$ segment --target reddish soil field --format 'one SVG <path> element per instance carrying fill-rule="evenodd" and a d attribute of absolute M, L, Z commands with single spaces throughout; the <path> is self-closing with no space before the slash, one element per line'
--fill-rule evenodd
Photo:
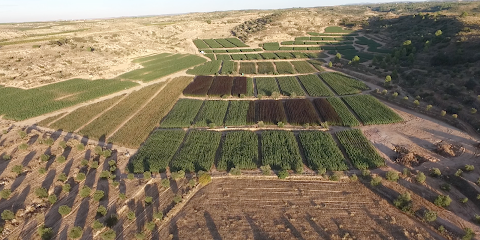
<path fill-rule="evenodd" d="M 286 123 L 287 121 L 286 115 L 281 101 L 271 100 L 263 100 L 259 101 L 256 101 L 256 121 L 262 121 L 266 124 L 276 124 L 280 122 Z"/>
<path fill-rule="evenodd" d="M 232 91 L 231 92 L 232 96 L 237 96 L 237 97 L 241 94 L 246 94 L 247 92 L 247 78 L 245 77 L 235 77 L 233 83 Z"/>
<path fill-rule="evenodd" d="M 312 125 L 316 125 L 320 124 L 320 119 L 318 116 L 314 107 L 310 101 L 306 99 L 291 99 L 285 101 L 285 111 L 286 111 L 289 123 L 293 125 L 302 125 L 307 123 Z"/>
<path fill-rule="evenodd" d="M 233 77 L 223 76 L 218 76 L 216 77 L 215 77 L 211 86 L 209 90 L 208 91 L 208 95 L 211 96 L 217 96 L 230 95 L 231 93 L 233 82 Z"/>
<path fill-rule="evenodd" d="M 313 99 L 313 103 L 318 111 L 320 115 L 323 120 L 335 125 L 341 125 L 342 121 L 340 117 L 331 104 L 325 99 L 321 98 Z"/>
<path fill-rule="evenodd" d="M 212 183 L 198 191 L 182 210 L 170 221 L 163 225 L 158 231 L 159 239 L 383 239 L 436 239 L 417 222 L 413 220 L 373 193 L 359 182 L 349 183 L 331 182 L 266 180 L 235 179 L 214 179 Z"/>
<path fill-rule="evenodd" d="M 191 83 L 184 89 L 183 94 L 187 96 L 206 96 L 208 91 L 209 90 L 211 86 L 213 81 L 213 77 L 211 76 L 197 76 L 192 83 Z"/>

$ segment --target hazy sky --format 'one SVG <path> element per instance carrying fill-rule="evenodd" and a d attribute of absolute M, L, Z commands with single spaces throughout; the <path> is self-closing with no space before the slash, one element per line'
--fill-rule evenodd
<path fill-rule="evenodd" d="M 330 1 L 322 0 L 318 1 L 310 0 L 218 0 L 201 1 L 197 0 L 90 0 L 0 0 L 0 22 L 20 22 L 82 19 L 91 18 L 102 18 L 128 16 L 153 15 L 195 12 L 205 12 L 231 10 L 252 9 L 274 9 L 298 7 L 308 7 L 323 6 L 340 5 L 356 3 L 365 3 L 394 2 L 399 0 L 340 0 Z"/>

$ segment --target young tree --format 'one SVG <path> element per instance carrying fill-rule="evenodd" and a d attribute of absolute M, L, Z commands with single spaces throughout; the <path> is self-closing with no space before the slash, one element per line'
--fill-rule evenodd
<path fill-rule="evenodd" d="M 424 220 L 428 222 L 432 222 L 436 220 L 437 218 L 437 212 L 428 210 L 426 210 L 424 214 Z"/>
<path fill-rule="evenodd" d="M 333 63 L 330 61 L 329 61 L 328 65 L 331 69 L 333 67 Z"/>
<path fill-rule="evenodd" d="M 426 111 L 428 111 L 434 106 L 430 105 L 427 105 L 426 107 Z"/>
<path fill-rule="evenodd" d="M 47 198 L 49 196 L 48 193 L 47 189 L 42 187 L 41 188 L 37 188 L 35 191 L 36 196 L 40 198 Z"/>
<path fill-rule="evenodd" d="M 280 179 L 284 179 L 289 176 L 289 174 L 287 170 L 282 170 L 278 172 L 278 178 Z"/>
<path fill-rule="evenodd" d="M 395 182 L 398 181 L 399 177 L 398 173 L 395 171 L 388 171 L 386 174 L 386 179 L 389 181 Z"/>
<path fill-rule="evenodd" d="M 446 111 L 444 110 L 443 109 L 440 113 L 441 116 L 445 116 L 446 115 Z"/>
<path fill-rule="evenodd" d="M 62 216 L 63 217 L 67 215 L 71 212 L 71 208 L 70 207 L 66 205 L 63 205 L 59 207 L 58 211 Z"/>
<path fill-rule="evenodd" d="M 199 183 L 205 186 L 206 185 L 212 181 L 211 179 L 211 175 L 207 173 L 204 173 L 200 175 L 198 179 Z"/>
<path fill-rule="evenodd" d="M 473 114 L 477 113 L 477 109 L 475 108 L 471 108 L 470 113 Z"/>
<path fill-rule="evenodd" d="M 337 52 L 335 60 L 337 61 L 341 61 L 340 60 L 342 56 L 339 52 L 338 54 Z"/>
<path fill-rule="evenodd" d="M 385 84 L 384 82 L 385 86 L 389 86 L 392 80 L 392 77 L 389 75 L 388 74 L 385 78 Z"/>
<path fill-rule="evenodd" d="M 440 36 L 444 33 L 440 30 L 438 30 L 435 32 L 435 36 L 439 37 Z"/>
<path fill-rule="evenodd" d="M 82 237 L 83 233 L 83 231 L 82 227 L 76 226 L 78 227 L 73 227 L 70 231 L 68 237 L 69 235 L 69 238 L 73 239 L 77 239 L 81 237 Z"/>
<path fill-rule="evenodd" d="M 424 173 L 423 172 L 419 172 L 416 177 L 416 181 L 422 184 L 426 181 L 426 177 Z"/>
<path fill-rule="evenodd" d="M 104 196 L 104 191 L 101 190 L 97 190 L 97 192 L 96 190 L 93 196 L 93 199 L 96 201 L 100 201 Z"/>
<path fill-rule="evenodd" d="M 434 204 L 440 207 L 448 207 L 450 204 L 452 200 L 451 199 L 447 194 L 447 196 L 441 195 L 440 195 L 435 199 Z"/>
<path fill-rule="evenodd" d="M 8 210 L 4 210 L 1 214 L 2 219 L 6 221 L 13 220 L 15 218 L 15 214 L 12 211 Z"/>
<path fill-rule="evenodd" d="M 0 199 L 7 199 L 9 198 L 11 194 L 11 190 L 9 189 L 2 189 L 4 190 L 0 191 Z"/>
<path fill-rule="evenodd" d="M 419 100 L 414 100 L 413 102 L 416 107 L 418 107 L 420 104 Z"/>
<path fill-rule="evenodd" d="M 408 192 L 404 192 L 406 193 L 400 195 L 395 201 L 394 199 L 394 205 L 402 211 L 404 212 L 408 212 L 411 211 L 413 205 L 412 202 L 411 196 Z"/>

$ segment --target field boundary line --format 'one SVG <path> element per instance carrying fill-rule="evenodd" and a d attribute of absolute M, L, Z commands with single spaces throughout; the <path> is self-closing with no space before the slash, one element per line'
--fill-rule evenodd
<path fill-rule="evenodd" d="M 111 137 L 121 128 L 129 121 L 135 116 L 157 96 L 166 86 L 170 83 L 171 79 L 167 79 L 169 80 L 166 80 L 164 85 L 154 94 L 138 108 L 138 110 L 133 113 L 119 125 L 118 125 L 116 129 L 105 138 L 108 139 Z"/>

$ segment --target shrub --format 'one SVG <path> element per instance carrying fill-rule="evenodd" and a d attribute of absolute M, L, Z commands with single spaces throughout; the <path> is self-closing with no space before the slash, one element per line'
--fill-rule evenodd
<path fill-rule="evenodd" d="M 199 183 L 205 186 L 206 185 L 212 181 L 211 179 L 211 175 L 207 173 L 204 173 L 200 175 L 199 178 Z"/>
<path fill-rule="evenodd" d="M 0 191 L 0 199 L 7 199 L 9 198 L 11 194 L 11 190 L 9 189 L 2 189 L 4 190 Z"/>
<path fill-rule="evenodd" d="M 129 173 L 127 176 L 127 179 L 132 180 L 134 179 L 134 174 L 133 173 Z"/>
<path fill-rule="evenodd" d="M 43 167 L 42 167 L 38 169 L 38 173 L 42 175 L 46 173 L 46 169 Z"/>
<path fill-rule="evenodd" d="M 105 206 L 101 205 L 100 205 L 97 210 L 97 213 L 100 215 L 105 216 L 107 214 L 107 210 Z"/>
<path fill-rule="evenodd" d="M 441 224 L 438 228 L 438 230 L 440 233 L 444 233 L 445 231 L 445 227 L 442 225 Z"/>
<path fill-rule="evenodd" d="M 78 227 L 73 227 L 70 231 L 68 237 L 69 235 L 69 238 L 73 239 L 77 239 L 81 237 L 82 237 L 83 233 L 83 229 L 81 227 L 77 226 Z"/>
<path fill-rule="evenodd" d="M 21 165 L 16 165 L 14 166 L 13 166 L 11 171 L 17 174 L 18 175 L 20 175 L 23 171 L 23 166 Z"/>
<path fill-rule="evenodd" d="M 25 143 L 23 143 L 19 145 L 18 148 L 18 149 L 23 150 L 24 150 L 28 149 L 28 145 Z"/>
<path fill-rule="evenodd" d="M 18 133 L 21 139 L 22 138 L 23 139 L 24 138 L 28 135 L 27 134 L 25 131 L 19 131 Z"/>
<path fill-rule="evenodd" d="M 373 178 L 372 178 L 371 182 L 370 182 L 372 186 L 376 186 L 381 185 L 382 181 L 382 178 L 378 176 Z"/>
<path fill-rule="evenodd" d="M 2 159 L 6 161 L 10 160 L 11 158 L 11 156 L 7 154 L 6 154 L 2 156 Z"/>
<path fill-rule="evenodd" d="M 460 169 L 459 169 L 455 172 L 455 176 L 460 177 L 462 175 L 463 171 Z"/>
<path fill-rule="evenodd" d="M 149 180 L 151 177 L 151 173 L 148 171 L 146 171 L 146 173 L 145 171 L 143 175 L 145 180 Z"/>
<path fill-rule="evenodd" d="M 50 156 L 46 154 L 42 154 L 40 158 L 42 161 L 47 162 L 50 158 Z"/>
<path fill-rule="evenodd" d="M 426 181 L 426 177 L 424 173 L 423 172 L 419 172 L 416 177 L 416 181 L 422 184 Z"/>
<path fill-rule="evenodd" d="M 67 147 L 67 143 L 64 141 L 60 141 L 59 144 L 60 147 L 64 149 Z"/>
<path fill-rule="evenodd" d="M 54 194 L 53 194 L 48 197 L 48 201 L 52 204 L 56 203 L 57 201 L 57 196 Z"/>
<path fill-rule="evenodd" d="M 167 188 L 171 187 L 170 186 L 170 180 L 168 179 L 162 179 L 161 182 L 162 187 Z"/>
<path fill-rule="evenodd" d="M 116 161 L 112 159 L 113 160 L 108 161 L 109 166 L 116 166 L 117 165 Z"/>
<path fill-rule="evenodd" d="M 281 179 L 286 179 L 287 176 L 288 178 L 289 174 L 287 170 L 282 170 L 278 172 L 278 178 Z"/>
<path fill-rule="evenodd" d="M 463 198 L 459 201 L 464 204 L 468 202 L 468 198 Z"/>
<path fill-rule="evenodd" d="M 241 170 L 238 168 L 231 168 L 229 173 L 232 175 L 241 175 Z"/>
<path fill-rule="evenodd" d="M 176 172 L 172 172 L 171 174 L 171 178 L 174 180 L 181 179 L 185 177 L 185 172 L 182 170 L 180 170 Z"/>
<path fill-rule="evenodd" d="M 412 207 L 413 206 L 411 197 L 409 193 L 408 192 L 404 192 L 406 193 L 399 195 L 396 200 L 393 201 L 394 205 L 402 211 L 404 212 L 408 212 L 411 211 Z"/>
<path fill-rule="evenodd" d="M 358 181 L 358 178 L 356 174 L 352 174 L 354 175 L 350 176 L 350 180 L 353 181 Z"/>
<path fill-rule="evenodd" d="M 36 196 L 40 198 L 47 198 L 49 196 L 48 193 L 47 189 L 42 187 L 38 188 L 35 191 Z"/>
<path fill-rule="evenodd" d="M 119 196 L 120 199 L 125 200 L 126 198 L 126 194 L 122 193 L 120 193 Z"/>
<path fill-rule="evenodd" d="M 135 218 L 135 212 L 131 211 L 127 213 L 127 218 L 130 220 L 134 220 Z"/>
<path fill-rule="evenodd" d="M 6 221 L 13 220 L 15 218 L 15 214 L 12 211 L 8 210 L 4 210 L 1 214 L 2 219 Z"/>
<path fill-rule="evenodd" d="M 56 159 L 57 162 L 60 163 L 64 163 L 66 160 L 67 159 L 63 156 L 58 156 Z"/>
<path fill-rule="evenodd" d="M 145 228 L 150 231 L 153 231 L 156 225 L 154 221 L 153 221 L 146 223 L 146 224 Z"/>
<path fill-rule="evenodd" d="M 410 169 L 406 168 L 405 167 L 402 171 L 402 175 L 406 177 L 410 176 Z"/>
<path fill-rule="evenodd" d="M 95 169 L 96 169 L 100 166 L 99 165 L 97 161 L 93 161 L 90 167 L 90 168 Z"/>
<path fill-rule="evenodd" d="M 84 198 L 89 196 L 91 192 L 91 190 L 88 186 L 84 186 L 80 191 L 80 195 L 83 199 Z"/>
<path fill-rule="evenodd" d="M 65 182 L 68 178 L 66 174 L 65 173 L 61 173 L 57 178 L 58 181 Z"/>
<path fill-rule="evenodd" d="M 196 186 L 196 182 L 195 179 L 190 179 L 188 183 L 188 185 L 192 188 Z"/>
<path fill-rule="evenodd" d="M 79 144 L 76 146 L 78 151 L 83 151 L 85 149 L 84 145 L 80 143 L 81 144 Z"/>
<path fill-rule="evenodd" d="M 65 192 L 70 192 L 71 188 L 70 184 L 66 183 L 68 184 L 64 184 L 62 187 L 62 190 Z"/>
<path fill-rule="evenodd" d="M 480 215 L 476 214 L 475 214 L 474 218 L 474 222 L 478 224 L 480 224 Z"/>
<path fill-rule="evenodd" d="M 465 165 L 465 171 L 473 171 L 474 170 L 474 166 L 472 165 Z"/>
<path fill-rule="evenodd" d="M 84 166 L 88 166 L 89 161 L 87 159 L 83 159 L 81 162 L 81 166 L 84 167 Z"/>
<path fill-rule="evenodd" d="M 386 179 L 389 181 L 395 182 L 398 181 L 399 177 L 398 173 L 394 171 L 388 171 L 386 174 Z"/>
<path fill-rule="evenodd" d="M 447 194 L 447 196 L 441 195 L 440 195 L 435 199 L 434 204 L 440 207 L 448 207 L 450 204 L 452 200 L 451 199 Z"/>
<path fill-rule="evenodd" d="M 433 177 L 437 177 L 441 176 L 441 172 L 440 169 L 436 168 L 432 168 L 431 170 L 430 168 L 430 175 Z"/>
<path fill-rule="evenodd" d="M 120 182 L 116 181 L 112 181 L 112 186 L 116 188 L 120 185 Z"/>
<path fill-rule="evenodd" d="M 153 214 L 153 216 L 155 219 L 162 220 L 163 218 L 163 212 L 157 212 Z"/>
<path fill-rule="evenodd" d="M 116 232 L 114 230 L 110 229 L 108 229 L 108 230 L 101 234 L 101 239 L 104 240 L 114 240 L 116 237 Z"/>
<path fill-rule="evenodd" d="M 92 225 L 92 228 L 96 230 L 98 230 L 104 227 L 104 226 L 99 220 L 95 220 Z"/>
<path fill-rule="evenodd" d="M 282 122 L 278 122 L 277 125 L 279 128 L 282 128 L 286 125 Z"/>
<path fill-rule="evenodd" d="M 329 179 L 331 181 L 339 181 L 340 180 L 340 176 L 336 173 L 335 173 L 331 175 Z"/>
<path fill-rule="evenodd" d="M 63 216 L 67 215 L 71 212 L 71 208 L 70 207 L 66 205 L 63 205 L 59 207 L 58 212 Z"/>
<path fill-rule="evenodd" d="M 436 220 L 437 218 L 437 212 L 428 210 L 426 210 L 424 214 L 424 215 L 423 219 L 428 222 L 432 222 Z"/>
<path fill-rule="evenodd" d="M 147 205 L 151 204 L 153 202 L 153 198 L 150 196 L 145 197 L 145 200 L 144 200 Z"/>
<path fill-rule="evenodd" d="M 145 234 L 143 233 L 137 233 L 136 232 L 135 237 L 137 240 L 141 240 L 145 239 Z"/>
<path fill-rule="evenodd" d="M 263 128 L 265 125 L 263 121 L 260 121 L 256 124 L 258 124 L 258 127 Z"/>
<path fill-rule="evenodd" d="M 105 179 L 110 178 L 111 173 L 108 171 L 102 171 L 100 175 L 100 179 L 101 178 Z"/>
<path fill-rule="evenodd" d="M 54 234 L 52 228 L 48 228 L 44 225 L 43 225 L 38 228 L 37 232 L 41 239 L 46 240 L 53 238 Z"/>
<path fill-rule="evenodd" d="M 104 191 L 100 190 L 98 190 L 94 192 L 93 199 L 96 201 L 100 201 L 104 196 Z"/>
<path fill-rule="evenodd" d="M 366 169 L 362 169 L 361 172 L 362 176 L 365 178 L 371 177 L 370 176 L 370 170 Z"/>
<path fill-rule="evenodd" d="M 464 228 L 465 233 L 463 237 L 462 236 L 462 240 L 468 240 L 473 239 L 474 235 L 475 237 L 475 232 L 470 228 Z"/>
<path fill-rule="evenodd" d="M 52 146 L 54 142 L 54 139 L 50 138 L 48 138 L 44 140 L 43 143 L 49 146 Z"/>
<path fill-rule="evenodd" d="M 260 168 L 262 172 L 263 175 L 270 175 L 271 173 L 271 167 L 268 165 L 264 165 L 266 166 L 261 166 Z"/>
<path fill-rule="evenodd" d="M 176 195 L 173 199 L 174 203 L 177 204 L 183 200 L 181 199 L 183 199 L 181 195 Z"/>
<path fill-rule="evenodd" d="M 111 155 L 112 151 L 109 149 L 105 150 L 104 150 L 101 155 L 105 158 L 109 158 Z"/>
<path fill-rule="evenodd" d="M 85 180 L 86 178 L 86 177 L 85 173 L 78 173 L 76 177 L 76 180 L 80 182 L 81 181 Z"/>

